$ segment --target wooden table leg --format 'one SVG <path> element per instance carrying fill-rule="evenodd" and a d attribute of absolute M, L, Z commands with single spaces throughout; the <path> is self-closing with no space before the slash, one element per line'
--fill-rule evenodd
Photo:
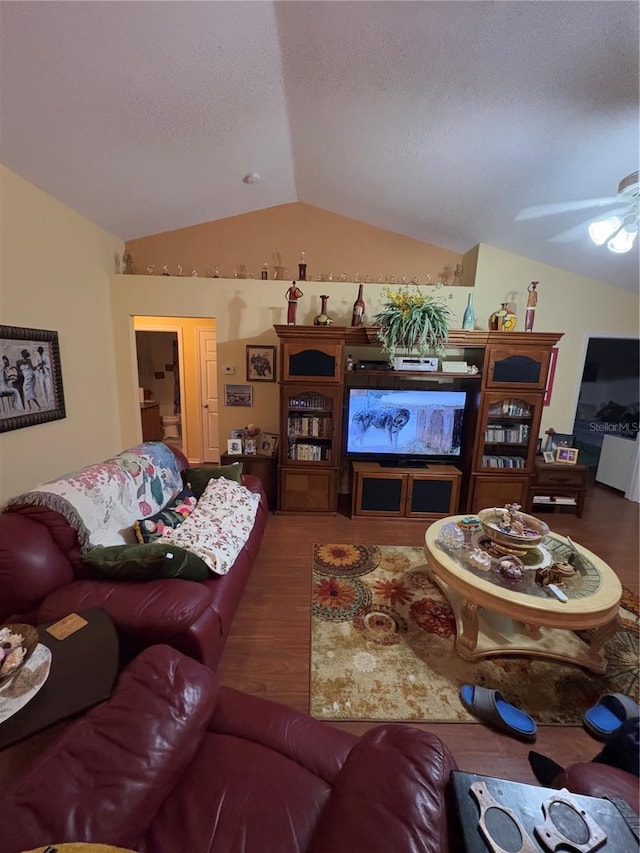
<path fill-rule="evenodd" d="M 617 614 L 616 617 L 608 623 L 599 627 L 594 633 L 590 642 L 588 655 L 602 674 L 606 671 L 607 661 L 603 648 L 607 640 L 614 635 L 621 626 Z"/>
<path fill-rule="evenodd" d="M 478 636 L 478 605 L 465 597 L 462 601 L 461 613 L 462 621 L 462 633 L 456 638 L 456 650 L 462 659 L 471 660 L 475 657 L 471 654 L 476 649 Z"/>

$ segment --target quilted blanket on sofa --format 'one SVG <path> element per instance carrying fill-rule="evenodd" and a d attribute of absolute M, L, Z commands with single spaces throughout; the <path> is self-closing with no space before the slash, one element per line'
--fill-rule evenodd
<path fill-rule="evenodd" d="M 165 530 L 159 541 L 167 541 L 193 553 L 202 559 L 213 573 L 221 575 L 227 574 L 250 535 L 254 525 L 260 497 L 239 483 L 222 478 L 211 480 L 191 513 L 177 528 Z"/>
<path fill-rule="evenodd" d="M 7 505 L 40 505 L 61 513 L 77 533 L 80 546 L 85 550 L 96 545 L 112 545 L 135 541 L 132 526 L 135 520 L 149 516 L 161 509 L 182 487 L 181 475 L 176 458 L 169 448 L 160 442 L 147 442 L 129 449 L 106 461 L 94 464 L 50 482 L 39 485 L 29 492 L 11 499 Z"/>

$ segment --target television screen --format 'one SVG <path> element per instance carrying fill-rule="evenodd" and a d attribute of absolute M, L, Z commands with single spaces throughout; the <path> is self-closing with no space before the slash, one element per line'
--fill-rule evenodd
<path fill-rule="evenodd" d="M 346 424 L 347 434 L 346 449 L 347 455 L 373 458 L 378 456 L 397 457 L 460 457 L 461 447 L 462 425 L 467 393 L 460 391 L 415 389 L 417 390 L 367 388 L 363 389 L 350 388 L 347 401 Z"/>

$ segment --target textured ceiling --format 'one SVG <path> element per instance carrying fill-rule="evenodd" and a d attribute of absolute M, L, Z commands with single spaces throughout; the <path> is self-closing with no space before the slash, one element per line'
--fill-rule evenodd
<path fill-rule="evenodd" d="M 527 206 L 614 195 L 620 178 L 639 168 L 638 5 L 633 2 L 367 2 L 4 2 L 0 3 L 0 156 L 5 165 L 119 237 L 130 239 L 298 200 L 462 253 L 480 241 L 635 291 L 638 286 L 638 245 L 625 256 L 592 245 L 583 227 L 569 243 L 549 241 L 600 212 L 596 208 L 516 222 L 517 213 Z M 253 170 L 263 176 L 259 184 L 248 187 L 241 178 Z"/>

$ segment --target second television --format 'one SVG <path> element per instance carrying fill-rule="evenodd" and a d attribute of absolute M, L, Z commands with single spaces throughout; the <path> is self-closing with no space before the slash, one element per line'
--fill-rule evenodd
<path fill-rule="evenodd" d="M 457 459 L 461 453 L 462 427 L 467 396 L 465 391 L 453 390 L 349 388 L 346 403 L 346 455 L 354 459 L 375 460 L 392 465 Z"/>

